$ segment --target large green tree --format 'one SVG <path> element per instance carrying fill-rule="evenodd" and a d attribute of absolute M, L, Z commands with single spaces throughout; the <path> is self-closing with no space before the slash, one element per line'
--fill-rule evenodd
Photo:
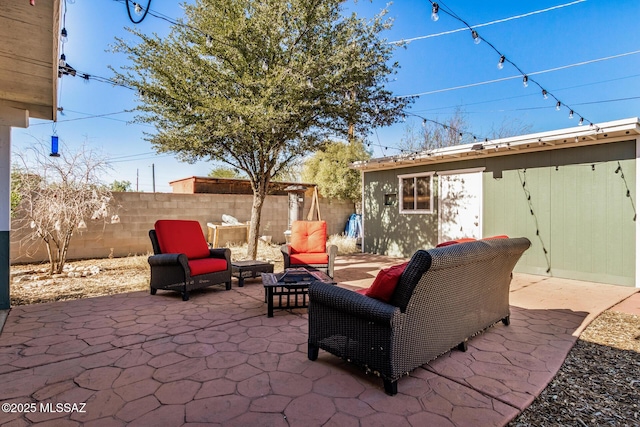
<path fill-rule="evenodd" d="M 118 39 L 114 50 L 128 54 L 130 65 L 115 73 L 120 82 L 138 90 L 141 98 L 139 121 L 155 124 L 157 131 L 147 137 L 159 152 L 174 152 L 183 160 L 213 159 L 245 172 L 251 182 L 254 196 L 251 216 L 248 255 L 255 258 L 261 213 L 269 182 L 288 165 L 305 154 L 320 149 L 328 138 L 347 135 L 351 126 L 357 135 L 375 127 L 389 125 L 398 119 L 409 100 L 396 98 L 385 86 L 399 65 L 390 62 L 394 46 L 381 38 L 381 33 L 392 24 L 384 17 L 386 10 L 369 21 L 345 12 L 342 0 L 196 0 L 194 5 L 184 5 L 185 19 L 164 38 L 131 30 L 137 38 L 136 43 Z"/>
<path fill-rule="evenodd" d="M 360 171 L 350 168 L 351 163 L 370 159 L 371 155 L 360 140 L 354 139 L 348 143 L 340 142 L 331 142 L 326 145 L 323 150 L 317 152 L 305 161 L 302 171 L 302 178 L 304 182 L 316 183 L 322 196 L 351 201 L 358 204 L 361 200 L 361 176 Z"/>

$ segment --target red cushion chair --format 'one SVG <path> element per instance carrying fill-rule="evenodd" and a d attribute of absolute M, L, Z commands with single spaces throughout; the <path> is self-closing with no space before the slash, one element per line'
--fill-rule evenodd
<path fill-rule="evenodd" d="M 201 227 L 198 221 L 186 220 L 158 220 L 149 234 L 152 243 L 154 254 L 148 258 L 151 268 L 150 291 L 154 296 L 158 289 L 174 290 L 182 293 L 182 297 L 185 302 L 189 299 L 189 291 L 216 284 L 224 284 L 227 290 L 231 290 L 231 254 L 228 248 L 209 249 Z"/>
<path fill-rule="evenodd" d="M 328 276 L 333 277 L 334 271 L 334 263 L 337 252 L 337 246 L 333 245 L 327 246 L 327 226 L 325 221 L 293 221 L 291 228 L 291 236 L 290 243 L 282 246 L 281 250 L 283 254 L 284 264 L 284 268 L 298 268 L 303 267 L 318 270 L 325 272 Z"/>

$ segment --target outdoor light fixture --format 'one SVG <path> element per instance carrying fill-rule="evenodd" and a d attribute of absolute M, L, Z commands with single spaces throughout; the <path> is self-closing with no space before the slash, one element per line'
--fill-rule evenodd
<path fill-rule="evenodd" d="M 58 147 L 59 143 L 57 135 L 52 135 L 51 138 L 51 151 L 50 156 L 53 157 L 60 157 L 60 155 L 58 152 Z"/>
<path fill-rule="evenodd" d="M 529 76 L 525 75 L 523 77 L 523 85 L 525 88 L 528 87 L 528 77 Z"/>
<path fill-rule="evenodd" d="M 506 59 L 504 55 L 502 55 L 499 60 L 498 65 L 497 63 L 497 68 L 501 70 L 504 68 L 504 64 L 505 60 Z"/>
<path fill-rule="evenodd" d="M 213 44 L 213 40 L 211 36 L 209 35 L 207 35 L 206 38 L 206 47 L 211 48 Z"/>
<path fill-rule="evenodd" d="M 438 13 L 439 9 L 439 5 L 437 3 L 433 3 L 432 8 L 431 20 L 435 22 L 439 20 L 439 16 Z"/>
<path fill-rule="evenodd" d="M 581 126 L 583 125 L 584 119 L 581 117 L 579 121 L 578 125 Z"/>
<path fill-rule="evenodd" d="M 476 30 L 472 30 L 472 34 L 473 40 L 475 44 L 479 44 L 481 41 L 481 39 Z"/>
<path fill-rule="evenodd" d="M 65 67 L 66 65 L 66 57 L 64 53 L 62 53 L 59 60 L 59 66 L 61 67 Z"/>
<path fill-rule="evenodd" d="M 543 88 L 542 93 L 543 99 L 548 99 L 548 94 L 546 90 L 544 89 Z"/>
<path fill-rule="evenodd" d="M 62 43 L 66 43 L 68 40 L 68 34 L 66 28 L 62 28 L 60 36 L 60 39 Z"/>
<path fill-rule="evenodd" d="M 557 101 L 556 106 L 556 110 L 559 111 L 560 111 L 561 103 L 560 101 Z"/>
<path fill-rule="evenodd" d="M 136 15 L 140 16 L 142 14 L 143 10 L 142 6 L 140 4 L 136 3 L 134 3 L 134 11 Z"/>
<path fill-rule="evenodd" d="M 572 110 L 570 110 L 569 115 L 569 119 L 572 119 L 574 115 L 574 111 Z"/>

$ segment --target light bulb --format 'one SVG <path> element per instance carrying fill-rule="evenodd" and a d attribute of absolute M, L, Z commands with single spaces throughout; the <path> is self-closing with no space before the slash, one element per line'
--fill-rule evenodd
<path fill-rule="evenodd" d="M 559 111 L 560 111 L 561 103 L 560 101 L 557 101 L 556 106 L 556 110 Z"/>
<path fill-rule="evenodd" d="M 66 57 L 64 53 L 62 53 L 59 60 L 59 66 L 61 67 L 65 67 L 66 65 Z"/>
<path fill-rule="evenodd" d="M 498 63 L 497 66 L 498 69 L 501 70 L 504 68 L 504 63 L 506 58 L 503 54 L 500 58 Z"/>
<path fill-rule="evenodd" d="M 438 13 L 439 9 L 439 5 L 437 3 L 433 3 L 432 8 L 431 20 L 435 22 L 439 20 L 439 16 Z"/>
<path fill-rule="evenodd" d="M 66 28 L 62 28 L 60 36 L 60 39 L 62 43 L 66 43 L 68 40 L 68 34 Z"/>
<path fill-rule="evenodd" d="M 472 35 L 474 42 L 474 44 L 479 44 L 481 41 L 481 39 L 477 32 L 478 31 L 472 30 Z"/>
<path fill-rule="evenodd" d="M 582 126 L 584 122 L 584 119 L 581 117 L 578 124 L 580 126 Z"/>
<path fill-rule="evenodd" d="M 573 110 L 570 110 L 569 117 L 569 119 L 573 119 L 574 114 Z"/>
<path fill-rule="evenodd" d="M 548 99 L 548 94 L 546 90 L 544 88 L 542 91 L 542 95 L 544 99 Z"/>
<path fill-rule="evenodd" d="M 206 47 L 211 48 L 213 44 L 213 40 L 211 36 L 209 35 L 207 35 L 206 38 Z"/>
<path fill-rule="evenodd" d="M 524 75 L 523 80 L 523 85 L 525 88 L 528 87 L 528 76 L 526 75 Z"/>
<path fill-rule="evenodd" d="M 135 14 L 139 16 L 142 15 L 143 9 L 141 5 L 137 3 L 134 3 L 134 10 Z"/>

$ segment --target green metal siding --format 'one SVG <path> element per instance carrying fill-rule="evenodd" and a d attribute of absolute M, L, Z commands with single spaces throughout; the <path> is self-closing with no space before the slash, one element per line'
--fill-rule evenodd
<path fill-rule="evenodd" d="M 631 286 L 635 286 L 635 210 L 636 194 L 635 140 L 593 146 L 544 151 L 392 170 L 365 172 L 364 177 L 365 208 L 364 213 L 364 247 L 367 252 L 409 257 L 416 249 L 435 247 L 438 234 L 437 175 L 434 179 L 434 213 L 418 215 L 399 215 L 397 206 L 384 206 L 384 194 L 398 192 L 398 175 L 424 172 L 469 169 L 485 166 L 483 177 L 483 236 L 500 234 L 529 237 L 533 245 L 519 261 L 516 271 Z"/>

